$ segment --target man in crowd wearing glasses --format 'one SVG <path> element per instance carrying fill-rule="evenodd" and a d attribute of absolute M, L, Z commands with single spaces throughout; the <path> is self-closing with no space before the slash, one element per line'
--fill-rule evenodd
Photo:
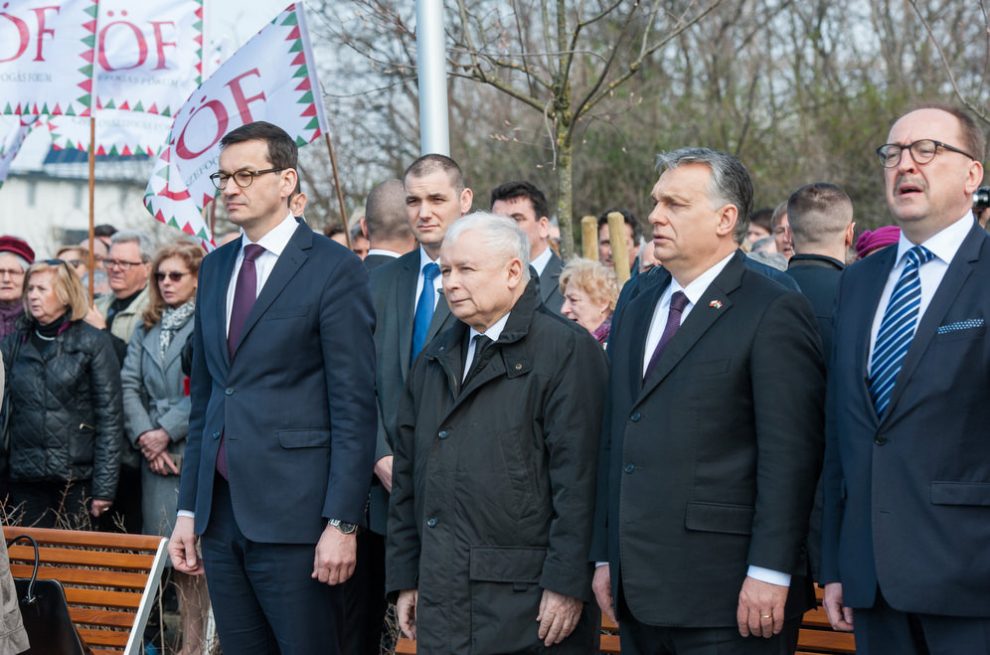
<path fill-rule="evenodd" d="M 211 174 L 231 221 L 243 229 L 241 237 L 209 254 L 201 265 L 195 316 L 189 432 L 180 484 L 177 521 L 168 550 L 176 570 L 187 574 L 206 573 L 221 645 L 225 653 L 301 655 L 342 653 L 343 584 L 353 573 L 356 561 L 356 524 L 363 520 L 376 441 L 374 317 L 366 270 L 354 254 L 323 236 L 291 215 L 287 202 L 297 184 L 297 146 L 284 130 L 268 122 L 253 122 L 233 130 L 222 138 L 218 172 Z M 202 543 L 202 561 L 196 547 L 198 536 Z"/>
<path fill-rule="evenodd" d="M 104 262 L 112 293 L 96 300 L 95 311 L 88 312 L 87 321 L 95 327 L 109 331 L 120 364 L 124 360 L 130 338 L 141 321 L 149 302 L 148 283 L 153 247 L 147 235 L 138 231 L 118 231 L 112 236 L 108 255 Z M 101 520 L 101 529 L 112 530 L 120 527 L 118 523 L 122 516 L 123 528 L 130 533 L 140 533 L 142 528 L 140 454 L 123 435 L 120 450 L 121 467 L 113 513 L 107 513 Z"/>
<path fill-rule="evenodd" d="M 827 413 L 822 575 L 827 616 L 837 630 L 855 630 L 859 655 L 918 655 L 925 653 L 984 655 L 990 652 L 990 446 L 986 436 L 990 418 L 990 349 L 986 321 L 990 316 L 990 237 L 973 221 L 972 196 L 983 178 L 985 139 L 982 130 L 967 113 L 953 107 L 929 106 L 905 114 L 892 125 L 887 142 L 876 151 L 884 168 L 886 202 L 902 233 L 898 243 L 845 269 L 839 288 Z"/>

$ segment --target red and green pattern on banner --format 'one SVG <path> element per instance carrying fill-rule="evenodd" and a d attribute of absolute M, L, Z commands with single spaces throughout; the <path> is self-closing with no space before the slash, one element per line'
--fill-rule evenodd
<path fill-rule="evenodd" d="M 6 102 L 1 113 L 19 115 L 58 115 L 88 117 L 91 115 L 97 19 L 98 11 L 98 0 L 85 0 L 88 4 L 83 11 L 91 19 L 82 24 L 87 35 L 80 40 L 84 48 L 79 55 L 85 64 L 76 70 L 85 78 L 76 84 L 84 93 L 75 100 L 83 107 L 78 113 L 71 104 L 63 109 L 57 102 L 52 108 L 45 102 L 39 107 L 36 101 L 14 102 Z"/>

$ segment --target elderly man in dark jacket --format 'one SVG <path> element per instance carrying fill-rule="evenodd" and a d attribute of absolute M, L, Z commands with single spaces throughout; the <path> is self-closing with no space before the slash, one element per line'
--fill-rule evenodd
<path fill-rule="evenodd" d="M 418 640 L 419 653 L 497 653 L 528 652 L 595 653 L 598 616 L 586 592 L 592 573 L 588 558 L 590 541 L 597 444 L 607 372 L 603 354 L 590 334 L 542 307 L 535 281 L 529 280 L 528 240 L 510 219 L 479 213 L 461 219 L 448 231 L 440 256 L 445 297 L 459 323 L 437 337 L 424 351 L 413 368 L 399 424 L 394 461 L 387 547 L 387 588 L 399 594 L 397 606 L 401 629 Z"/>

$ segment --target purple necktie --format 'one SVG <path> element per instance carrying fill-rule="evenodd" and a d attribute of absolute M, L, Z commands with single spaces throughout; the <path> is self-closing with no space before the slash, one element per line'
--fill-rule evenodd
<path fill-rule="evenodd" d="M 683 311 L 689 302 L 687 297 L 683 292 L 679 291 L 673 294 L 671 298 L 665 326 L 660 338 L 648 364 L 646 371 L 643 377 L 645 381 L 654 370 L 665 348 L 672 339 L 678 330 L 681 324 Z"/>
<path fill-rule="evenodd" d="M 257 294 L 257 277 L 255 260 L 265 252 L 264 248 L 256 244 L 249 244 L 244 247 L 244 255 L 241 267 L 238 273 L 230 316 L 227 341 L 230 358 L 233 360 L 247 318 L 256 300 Z M 225 442 L 225 434 L 222 433 L 217 455 L 216 469 L 224 479 L 228 479 L 228 473 Z"/>

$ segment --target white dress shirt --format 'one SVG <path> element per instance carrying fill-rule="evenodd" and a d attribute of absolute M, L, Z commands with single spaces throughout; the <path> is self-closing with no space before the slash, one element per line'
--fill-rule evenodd
<path fill-rule="evenodd" d="M 648 365 L 665 329 L 671 300 L 674 293 L 681 290 L 689 301 L 681 315 L 681 325 L 685 321 L 695 305 L 702 297 L 714 279 L 719 275 L 735 254 L 734 250 L 732 253 L 701 274 L 686 287 L 682 287 L 673 277 L 671 282 L 661 296 L 654 311 L 647 337 L 642 372 L 645 376 Z"/>
<path fill-rule="evenodd" d="M 673 278 L 657 303 L 647 337 L 642 371 L 644 375 L 654 352 L 665 329 L 671 298 L 675 292 L 682 291 L 689 301 L 681 315 L 681 325 L 714 280 L 725 268 L 737 251 L 733 252 L 700 275 L 684 288 Z M 748 566 L 747 576 L 757 580 L 781 586 L 790 586 L 791 574 L 761 567 Z"/>
<path fill-rule="evenodd" d="M 255 261 L 257 282 L 256 287 L 256 297 L 260 294 L 279 257 L 287 245 L 299 224 L 291 214 L 287 214 L 286 218 L 274 228 L 264 235 L 256 244 L 261 246 L 266 250 Z M 244 247 L 252 243 L 246 234 L 242 234 L 240 251 L 237 256 L 227 291 L 226 302 L 226 326 L 225 331 L 229 333 L 229 326 L 236 287 L 237 278 L 244 259 Z"/>
<path fill-rule="evenodd" d="M 420 264 L 416 290 L 414 298 L 414 310 L 423 289 L 425 277 L 424 274 L 424 268 L 431 263 L 436 263 L 439 267 L 439 262 L 430 258 L 424 248 L 420 245 Z M 442 288 L 442 277 L 439 273 L 433 280 L 434 292 L 434 310 L 435 310 Z"/>
<path fill-rule="evenodd" d="M 552 256 L 552 250 L 548 245 L 542 253 L 532 260 L 530 264 L 537 273 L 538 276 L 542 276 L 544 271 Z"/>
<path fill-rule="evenodd" d="M 975 220 L 971 210 L 958 220 L 931 237 L 921 245 L 933 253 L 935 257 L 920 267 L 919 274 L 921 289 L 921 297 L 918 318 L 920 322 L 956 253 L 971 229 Z M 884 313 L 897 282 L 904 268 L 906 261 L 904 255 L 915 246 L 902 232 L 899 238 L 895 263 L 889 275 L 874 317 L 871 332 L 868 367 L 872 368 L 872 354 Z"/>
<path fill-rule="evenodd" d="M 368 250 L 368 255 L 380 255 L 389 257 L 393 258 L 397 258 L 401 256 L 401 254 L 397 252 L 385 249 L 377 248 L 372 248 Z"/>
<path fill-rule="evenodd" d="M 476 336 L 483 334 L 494 342 L 498 340 L 506 324 L 511 312 L 509 312 L 491 326 L 484 332 L 478 332 L 473 326 L 469 331 L 469 343 L 462 375 L 462 382 L 466 377 L 473 363 L 476 347 Z"/>

